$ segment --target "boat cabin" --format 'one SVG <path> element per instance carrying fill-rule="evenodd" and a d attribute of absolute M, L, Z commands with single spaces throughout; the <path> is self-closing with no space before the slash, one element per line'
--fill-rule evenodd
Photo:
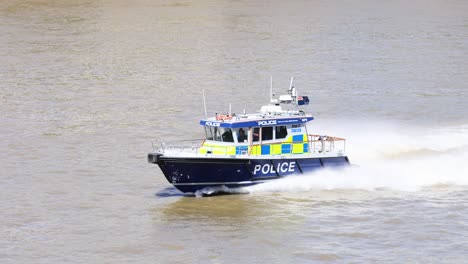
<path fill-rule="evenodd" d="M 200 149 L 200 154 L 237 155 L 270 155 L 303 154 L 309 152 L 309 145 L 305 123 L 314 119 L 312 116 L 307 116 L 300 112 L 294 113 L 290 112 L 285 115 L 276 114 L 272 115 L 261 114 L 232 116 L 228 115 L 217 116 L 216 118 L 201 120 L 200 124 L 204 126 L 206 137 Z"/>

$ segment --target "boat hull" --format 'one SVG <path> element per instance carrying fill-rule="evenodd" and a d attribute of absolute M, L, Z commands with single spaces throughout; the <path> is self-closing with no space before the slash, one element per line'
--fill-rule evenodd
<path fill-rule="evenodd" d="M 199 190 L 211 187 L 218 192 L 223 192 L 224 187 L 231 188 L 238 188 L 258 184 L 263 182 L 288 176 L 302 174 L 326 167 L 341 167 L 350 165 L 347 156 L 331 157 L 299 157 L 295 156 L 287 157 L 273 157 L 258 159 L 226 158 L 198 157 L 167 157 L 159 153 L 150 153 L 148 156 L 148 162 L 158 164 L 163 173 L 168 181 L 181 191 L 185 193 L 194 193 Z"/>

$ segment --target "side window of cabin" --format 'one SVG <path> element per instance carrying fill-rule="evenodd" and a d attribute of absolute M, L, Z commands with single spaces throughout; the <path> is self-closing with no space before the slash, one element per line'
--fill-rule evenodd
<path fill-rule="evenodd" d="M 262 141 L 268 140 L 272 140 L 273 138 L 273 127 L 262 127 Z"/>
<path fill-rule="evenodd" d="M 252 136 L 252 140 L 253 142 L 257 142 L 259 141 L 260 129 L 261 128 L 255 127 L 257 128 L 253 128 L 252 133 L 253 131 Z"/>
<path fill-rule="evenodd" d="M 237 138 L 237 142 L 241 143 L 246 142 L 247 142 L 247 134 L 248 128 L 238 128 L 240 129 L 236 130 Z"/>
<path fill-rule="evenodd" d="M 206 138 L 207 140 L 211 140 L 223 142 L 234 142 L 233 133 L 232 135 L 232 130 L 227 128 L 209 127 L 205 127 Z"/>
<path fill-rule="evenodd" d="M 275 126 L 276 134 L 276 139 L 281 139 L 286 137 L 287 135 L 287 130 L 286 126 L 277 126 L 276 128 Z"/>
<path fill-rule="evenodd" d="M 232 134 L 232 130 L 230 129 L 226 129 L 220 128 L 221 132 L 221 138 L 223 142 L 234 142 L 234 139 Z"/>

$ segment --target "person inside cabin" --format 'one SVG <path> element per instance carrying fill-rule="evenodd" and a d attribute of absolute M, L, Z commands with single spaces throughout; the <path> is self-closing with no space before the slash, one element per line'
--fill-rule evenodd
<path fill-rule="evenodd" d="M 259 141 L 260 129 L 261 128 L 253 128 L 252 137 L 253 142 L 255 142 Z"/>
<path fill-rule="evenodd" d="M 245 142 L 247 139 L 247 135 L 245 134 L 245 130 L 242 128 L 240 128 L 238 132 L 239 132 L 238 135 L 238 142 Z"/>
<path fill-rule="evenodd" d="M 222 141 L 225 142 L 234 142 L 234 141 L 231 129 L 226 129 L 224 133 L 222 135 Z"/>

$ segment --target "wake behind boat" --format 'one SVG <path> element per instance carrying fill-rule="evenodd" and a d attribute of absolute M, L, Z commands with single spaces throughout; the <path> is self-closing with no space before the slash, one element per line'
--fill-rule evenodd
<path fill-rule="evenodd" d="M 148 162 L 158 165 L 168 181 L 181 191 L 185 193 L 194 193 L 199 190 L 208 189 L 208 193 L 253 185 L 276 179 L 305 173 L 326 167 L 339 167 L 349 165 L 349 160 L 345 153 L 345 139 L 332 136 L 309 134 L 306 124 L 314 119 L 310 114 L 297 109 L 301 106 L 309 104 L 308 96 L 298 96 L 296 89 L 292 86 L 293 78 L 286 95 L 280 95 L 278 99 L 273 99 L 273 92 L 269 105 L 262 106 L 258 113 L 248 114 L 233 114 L 229 113 L 200 120 L 200 125 L 204 126 L 206 138 L 200 142 L 182 146 L 159 142 L 148 155 Z M 281 107 L 286 105 L 288 109 Z"/>

